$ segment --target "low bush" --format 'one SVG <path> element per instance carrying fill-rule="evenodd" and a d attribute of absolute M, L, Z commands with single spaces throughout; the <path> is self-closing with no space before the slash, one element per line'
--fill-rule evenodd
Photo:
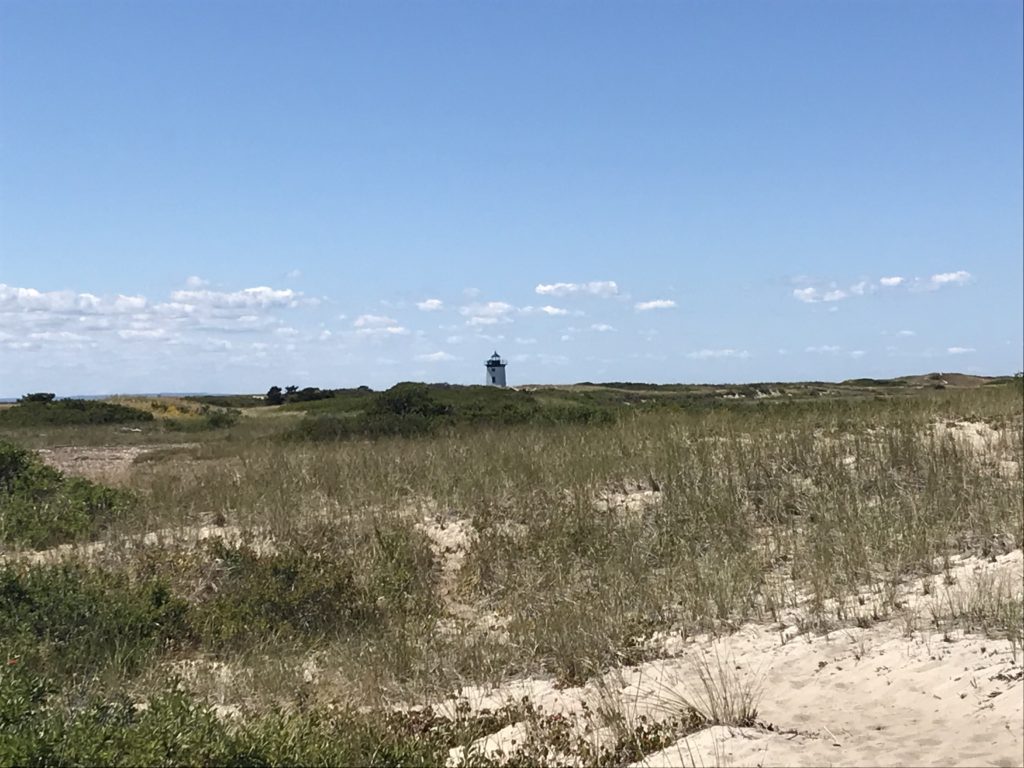
<path fill-rule="evenodd" d="M 321 709 L 276 710 L 234 721 L 218 717 L 214 708 L 173 684 L 140 706 L 124 694 L 95 692 L 77 697 L 54 695 L 49 684 L 13 668 L 0 669 L 0 764 L 33 766 L 118 765 L 228 765 L 239 766 L 316 765 L 400 766 L 409 765 L 444 765 L 452 747 L 464 746 L 517 721 L 520 715 L 516 706 L 448 719 L 427 710 L 381 714 L 345 710 L 329 712 Z"/>
<path fill-rule="evenodd" d="M 70 399 L 47 401 L 24 399 L 14 406 L 0 411 L 0 427 L 25 427 L 132 423 L 153 421 L 153 415 L 148 412 L 118 404 L 92 400 Z"/>
<path fill-rule="evenodd" d="M 161 579 L 130 580 L 126 574 L 74 564 L 65 563 L 49 565 L 0 565 L 0 661 L 42 675 L 87 674 L 115 661 L 120 671 L 132 671 L 151 652 L 171 642 L 188 640 L 187 602 L 172 595 L 168 585 Z"/>
<path fill-rule="evenodd" d="M 349 559 L 326 558 L 297 548 L 262 556 L 249 546 L 231 547 L 218 539 L 207 544 L 208 555 L 217 565 L 210 588 L 211 596 L 192 607 L 191 621 L 202 644 L 215 648 L 243 645 L 257 638 L 319 635 L 358 627 L 372 621 L 375 616 L 375 606 L 367 604 L 356 585 L 353 562 Z"/>
<path fill-rule="evenodd" d="M 180 418 L 169 418 L 162 421 L 163 429 L 173 432 L 197 432 L 218 429 L 224 429 L 235 425 L 240 417 L 240 411 L 236 409 L 213 409 L 203 404 L 199 416 Z"/>
<path fill-rule="evenodd" d="M 62 543 L 93 537 L 111 523 L 121 518 L 134 507 L 135 499 L 130 493 L 96 484 L 81 478 L 66 477 L 60 472 L 43 464 L 35 454 L 0 440 L 0 541 L 39 549 Z"/>

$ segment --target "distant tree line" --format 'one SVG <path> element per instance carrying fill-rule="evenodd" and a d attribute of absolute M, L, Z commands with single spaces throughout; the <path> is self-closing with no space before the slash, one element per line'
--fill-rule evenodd
<path fill-rule="evenodd" d="M 269 388 L 265 396 L 265 404 L 270 405 L 281 405 L 286 403 L 307 402 L 332 398 L 341 390 L 323 389 L 316 387 L 306 387 L 301 389 L 295 385 L 289 385 L 283 389 L 276 385 Z M 361 386 L 358 391 L 372 391 L 369 387 Z"/>

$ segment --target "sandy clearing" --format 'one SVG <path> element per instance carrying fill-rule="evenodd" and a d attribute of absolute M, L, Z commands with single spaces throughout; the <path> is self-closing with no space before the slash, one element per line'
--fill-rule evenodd
<path fill-rule="evenodd" d="M 798 625 L 751 624 L 726 637 L 660 638 L 672 657 L 610 672 L 580 688 L 558 689 L 552 680 L 521 680 L 492 689 L 468 687 L 459 693 L 474 709 L 493 709 L 526 698 L 543 714 L 561 714 L 572 718 L 576 733 L 599 743 L 612 733 L 594 713 L 609 706 L 629 723 L 642 715 L 660 721 L 703 697 L 699 670 L 710 668 L 736 685 L 760 689 L 758 721 L 780 729 L 714 727 L 692 735 L 639 763 L 644 766 L 768 765 L 1024 765 L 1024 657 L 1010 642 L 954 630 L 908 630 L 912 624 L 902 615 L 866 628 L 850 627 L 819 635 L 799 635 Z M 978 582 L 998 578 L 1019 598 L 1024 588 L 1020 549 L 989 562 L 975 558 L 958 559 L 950 568 L 951 585 L 936 577 L 908 582 L 904 589 L 906 611 L 912 617 L 942 616 L 973 592 Z M 478 741 L 471 749 L 493 757 L 511 752 L 522 742 L 530 726 L 521 722 Z M 458 764 L 464 756 L 460 747 L 451 751 L 450 764 Z M 454 712 L 455 698 L 435 710 Z"/>
<path fill-rule="evenodd" d="M 199 443 L 172 443 L 159 445 L 107 446 L 59 446 L 51 448 L 42 448 L 37 450 L 39 457 L 47 464 L 65 473 L 108 484 L 118 484 L 126 481 L 137 458 L 150 452 L 172 449 L 186 449 L 198 447 Z"/>

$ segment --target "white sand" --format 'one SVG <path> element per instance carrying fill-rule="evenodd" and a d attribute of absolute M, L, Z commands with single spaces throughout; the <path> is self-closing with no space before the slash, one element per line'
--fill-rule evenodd
<path fill-rule="evenodd" d="M 799 635 L 798 625 L 748 625 L 726 638 L 660 639 L 671 658 L 615 671 L 584 687 L 558 690 L 550 680 L 524 680 L 494 689 L 470 689 L 462 692 L 473 708 L 495 708 L 526 697 L 544 714 L 562 713 L 572 718 L 577 732 L 598 743 L 610 737 L 610 729 L 593 714 L 600 706 L 615 708 L 629 723 L 641 714 L 660 721 L 683 709 L 684 702 L 700 698 L 701 686 L 697 670 L 702 661 L 717 669 L 720 660 L 732 684 L 758 687 L 758 722 L 778 729 L 712 727 L 692 735 L 639 763 L 645 766 L 741 766 L 1024 765 L 1024 658 L 1007 640 L 928 628 L 934 615 L 947 615 L 950 607 L 967 603 L 980 584 L 989 593 L 996 584 L 1007 594 L 1022 594 L 1022 553 L 1018 549 L 991 562 L 972 558 L 958 560 L 949 572 L 955 583 L 946 586 L 941 576 L 908 583 L 902 591 L 906 614 L 865 628 L 849 627 L 818 636 Z M 479 741 L 472 748 L 493 756 L 521 744 L 528 726 L 519 723 Z M 868 589 L 863 610 L 871 611 L 873 596 Z M 450 762 L 457 765 L 463 753 L 455 748 Z"/>

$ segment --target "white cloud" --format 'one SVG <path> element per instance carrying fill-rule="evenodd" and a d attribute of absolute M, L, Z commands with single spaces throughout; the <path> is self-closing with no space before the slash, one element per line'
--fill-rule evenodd
<path fill-rule="evenodd" d="M 416 304 L 417 308 L 423 311 L 437 311 L 443 309 L 443 304 L 442 300 L 434 298 L 430 298 Z"/>
<path fill-rule="evenodd" d="M 868 282 L 865 281 L 861 281 L 853 285 L 849 289 L 851 294 L 860 296 L 872 290 L 874 286 L 870 286 Z"/>
<path fill-rule="evenodd" d="M 537 339 L 531 338 L 516 337 L 514 340 L 516 344 L 525 345 L 531 345 L 537 343 Z"/>
<path fill-rule="evenodd" d="M 963 347 L 957 346 L 947 347 L 947 353 L 951 355 L 956 355 L 972 353 L 976 351 L 974 348 Z"/>
<path fill-rule="evenodd" d="M 204 290 L 173 291 L 171 295 L 171 301 L 214 309 L 244 309 L 298 306 L 303 294 L 289 289 L 274 289 L 263 285 L 232 292 L 223 292 Z"/>
<path fill-rule="evenodd" d="M 501 322 L 511 322 L 510 314 L 516 310 L 514 306 L 505 302 L 491 301 L 492 302 L 470 304 L 459 308 L 460 314 L 468 318 L 467 324 L 471 326 L 492 325 Z"/>
<path fill-rule="evenodd" d="M 277 328 L 274 331 L 275 334 L 280 336 L 291 337 L 298 336 L 300 332 L 296 328 L 286 326 Z"/>
<path fill-rule="evenodd" d="M 800 301 L 806 303 L 832 302 L 841 300 L 847 298 L 847 292 L 841 289 L 833 288 L 827 291 L 823 291 L 812 286 L 793 290 L 793 296 Z"/>
<path fill-rule="evenodd" d="M 805 352 L 812 353 L 836 353 L 840 351 L 841 347 L 833 345 L 822 345 L 820 346 L 809 346 L 805 348 Z"/>
<path fill-rule="evenodd" d="M 301 270 L 297 269 L 293 269 L 288 271 L 285 275 L 286 279 L 296 279 L 301 278 L 302 274 Z"/>
<path fill-rule="evenodd" d="M 166 330 L 161 327 L 156 329 L 139 330 L 133 329 L 124 329 L 117 332 L 118 337 L 127 340 L 152 340 L 166 338 L 168 335 Z"/>
<path fill-rule="evenodd" d="M 332 337 L 332 331 L 325 329 L 320 332 L 318 339 L 321 341 L 326 341 Z"/>
<path fill-rule="evenodd" d="M 408 329 L 404 327 L 395 325 L 388 326 L 361 327 L 355 333 L 361 336 L 375 338 L 379 338 L 391 336 L 408 335 L 409 333 Z"/>
<path fill-rule="evenodd" d="M 195 289 L 203 288 L 208 285 L 209 281 L 194 275 L 189 277 L 185 280 L 185 284 L 188 288 Z"/>
<path fill-rule="evenodd" d="M 887 287 L 893 287 L 898 286 L 904 282 L 905 278 L 901 276 L 889 276 L 883 277 L 879 280 L 880 285 Z"/>
<path fill-rule="evenodd" d="M 962 270 L 954 272 L 934 274 L 929 279 L 930 283 L 936 287 L 949 284 L 964 284 L 970 280 L 971 276 L 969 272 Z"/>
<path fill-rule="evenodd" d="M 911 337 L 916 335 L 915 331 L 909 330 L 901 330 L 897 332 L 897 336 Z"/>
<path fill-rule="evenodd" d="M 70 291 L 57 291 L 43 292 L 36 289 L 11 286 L 0 283 L 0 312 L 34 312 L 60 314 L 118 314 L 138 311 L 146 307 L 146 298 L 139 296 L 129 296 L 119 295 L 112 300 L 101 298 L 89 293 L 77 293 Z"/>
<path fill-rule="evenodd" d="M 132 296 L 118 295 L 113 304 L 114 310 L 117 312 L 129 313 L 142 311 L 147 306 L 147 300 L 141 296 Z"/>
<path fill-rule="evenodd" d="M 851 357 L 856 358 L 862 357 L 866 355 L 866 351 L 862 350 L 854 350 L 849 353 Z"/>
<path fill-rule="evenodd" d="M 659 299 L 636 303 L 635 308 L 638 311 L 648 311 L 658 309 L 668 309 L 676 307 L 676 302 L 672 300 L 662 299 Z"/>
<path fill-rule="evenodd" d="M 83 335 L 68 331 L 46 331 L 30 333 L 29 338 L 35 341 L 56 342 L 78 342 L 87 341 L 90 337 Z"/>
<path fill-rule="evenodd" d="M 570 314 L 569 310 L 549 305 L 541 307 L 525 306 L 520 311 L 524 314 L 534 314 L 541 313 L 550 316 L 566 316 Z"/>
<path fill-rule="evenodd" d="M 749 351 L 743 350 L 737 350 L 729 348 L 723 349 L 704 349 L 697 351 L 688 353 L 687 357 L 694 359 L 736 358 L 745 359 L 750 357 Z"/>
<path fill-rule="evenodd" d="M 369 314 L 365 314 L 357 317 L 353 322 L 353 327 L 362 328 L 382 326 L 393 326 L 397 325 L 397 320 L 389 317 Z"/>
<path fill-rule="evenodd" d="M 538 284 L 534 291 L 540 295 L 549 295 L 559 297 L 581 293 L 608 299 L 618 294 L 618 287 L 615 281 L 593 281 L 584 283 L 568 283 Z"/>
<path fill-rule="evenodd" d="M 453 361 L 457 359 L 455 356 L 443 351 L 439 351 L 433 353 L 416 355 L 416 360 L 424 362 L 442 362 Z"/>
<path fill-rule="evenodd" d="M 445 340 L 447 344 L 452 344 L 457 345 L 463 343 L 463 337 L 458 335 L 450 335 Z"/>
<path fill-rule="evenodd" d="M 602 323 L 597 323 L 590 326 L 592 330 L 599 332 L 606 332 L 615 331 L 614 327 L 608 324 Z"/>

